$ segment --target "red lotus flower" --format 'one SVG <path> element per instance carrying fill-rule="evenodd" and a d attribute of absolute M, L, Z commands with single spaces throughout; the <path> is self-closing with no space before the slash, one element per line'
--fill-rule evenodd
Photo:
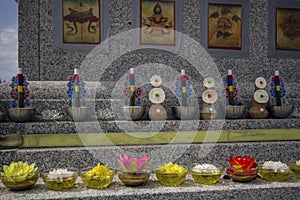
<path fill-rule="evenodd" d="M 246 156 L 240 157 L 242 156 L 239 156 L 235 157 L 230 157 L 230 160 L 229 161 L 233 168 L 238 169 L 247 170 L 252 168 L 256 168 L 257 167 L 257 163 L 256 165 L 254 158 L 248 157 L 250 156 Z"/>

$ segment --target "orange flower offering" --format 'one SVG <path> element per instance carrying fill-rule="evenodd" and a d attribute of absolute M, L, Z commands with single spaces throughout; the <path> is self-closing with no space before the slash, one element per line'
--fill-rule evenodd
<path fill-rule="evenodd" d="M 246 156 L 240 157 L 242 156 L 238 156 L 236 157 L 231 157 L 229 161 L 232 166 L 232 168 L 227 168 L 226 172 L 227 174 L 232 180 L 241 182 L 245 182 L 250 181 L 256 178 L 258 171 L 257 162 L 256 164 L 254 158 L 248 157 L 250 156 Z"/>
<path fill-rule="evenodd" d="M 254 158 L 252 158 L 248 156 L 244 156 L 242 157 L 239 156 L 235 157 L 231 157 L 229 161 L 233 168 L 238 169 L 247 170 L 252 168 L 256 168 L 257 167 L 257 163 L 256 165 Z"/>

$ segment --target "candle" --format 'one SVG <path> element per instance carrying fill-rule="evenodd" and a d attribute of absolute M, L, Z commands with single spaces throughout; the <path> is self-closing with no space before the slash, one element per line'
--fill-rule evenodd
<path fill-rule="evenodd" d="M 74 83 L 75 99 L 75 107 L 80 107 L 80 93 L 79 78 L 79 72 L 78 68 L 74 68 Z"/>
<path fill-rule="evenodd" d="M 281 106 L 281 90 L 280 81 L 279 72 L 277 69 L 275 72 L 275 78 L 274 76 L 275 81 L 275 85 L 276 97 L 276 102 L 277 106 Z"/>
<path fill-rule="evenodd" d="M 24 84 L 23 77 L 22 68 L 18 68 L 18 76 L 17 74 L 18 82 L 18 104 L 19 108 L 24 108 L 24 87 L 23 89 Z"/>
<path fill-rule="evenodd" d="M 181 78 L 180 76 L 181 82 L 182 98 L 182 106 L 187 106 L 187 93 L 186 82 L 186 78 L 185 71 L 183 68 L 181 71 Z"/>
<path fill-rule="evenodd" d="M 134 68 L 130 68 L 130 106 L 135 106 L 135 81 L 134 72 Z"/>
<path fill-rule="evenodd" d="M 234 90 L 233 83 L 232 70 L 228 70 L 227 81 L 228 91 L 229 101 L 229 105 L 234 105 Z"/>

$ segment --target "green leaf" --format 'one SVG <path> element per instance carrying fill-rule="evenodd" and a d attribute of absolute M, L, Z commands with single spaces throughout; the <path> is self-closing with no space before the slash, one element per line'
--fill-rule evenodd
<path fill-rule="evenodd" d="M 226 8 L 222 8 L 221 11 L 222 14 L 225 15 L 226 15 L 231 12 L 230 9 Z"/>
<path fill-rule="evenodd" d="M 223 33 L 223 38 L 226 38 L 232 35 L 232 33 L 226 32 Z"/>
<path fill-rule="evenodd" d="M 219 17 L 219 13 L 217 12 L 215 12 L 211 14 L 210 17 L 211 18 L 218 18 Z"/>
<path fill-rule="evenodd" d="M 217 33 L 217 38 L 221 37 L 222 35 L 223 37 L 223 32 L 219 31 Z"/>
<path fill-rule="evenodd" d="M 241 21 L 241 18 L 236 15 L 235 14 L 232 18 L 232 20 L 236 22 L 237 23 L 239 21 Z"/>

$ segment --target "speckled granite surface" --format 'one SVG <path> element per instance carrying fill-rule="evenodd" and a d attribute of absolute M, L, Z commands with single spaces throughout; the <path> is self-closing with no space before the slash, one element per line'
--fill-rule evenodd
<path fill-rule="evenodd" d="M 147 145 L 125 146 L 112 146 L 64 148 L 37 148 L 2 150 L 0 150 L 0 169 L 5 164 L 9 164 L 10 162 L 19 160 L 31 162 L 35 162 L 42 170 L 50 168 L 67 166 L 68 167 L 74 167 L 80 169 L 94 165 L 98 162 L 106 163 L 113 168 L 117 168 L 117 158 L 120 153 L 126 152 L 130 155 L 134 155 L 149 154 L 153 159 L 150 164 L 151 169 L 165 164 L 168 162 L 175 162 L 180 164 L 189 165 L 196 162 L 202 162 L 220 164 L 228 167 L 228 160 L 230 156 L 247 155 L 255 158 L 257 162 L 269 160 L 277 161 L 279 160 L 286 163 L 296 160 L 300 160 L 299 153 L 300 141 L 288 141 L 286 142 L 274 142 L 220 143 L 173 145 L 172 144 L 164 145 Z"/>
<path fill-rule="evenodd" d="M 80 122 L 64 121 L 30 122 L 23 123 L 7 122 L 0 122 L 0 135 L 20 132 L 23 134 L 59 134 L 66 133 L 64 134 L 81 133 L 121 133 L 125 131 L 130 132 L 148 132 L 159 131 L 163 132 L 184 131 L 192 131 L 197 130 L 201 131 L 212 130 L 241 130 L 264 129 L 285 129 L 300 128 L 300 118 L 291 118 L 287 119 L 257 119 L 225 120 L 215 120 L 211 121 L 207 120 L 194 120 L 184 121 L 178 120 L 156 121 L 137 121 L 133 122 L 123 121 L 95 121 Z M 81 130 L 80 125 L 85 128 Z M 214 124 L 216 125 L 214 129 Z"/>
<path fill-rule="evenodd" d="M 53 19 L 53 0 L 46 1 L 38 0 L 20 2 L 19 7 L 19 28 L 20 32 L 19 37 L 19 62 L 21 66 L 25 66 L 25 71 L 28 75 L 30 80 L 66 80 L 66 74 L 72 73 L 71 67 L 78 66 L 84 59 L 87 54 L 79 53 L 67 53 L 53 50 L 53 32 L 54 28 Z M 215 58 L 215 61 L 221 74 L 225 74 L 228 68 L 232 68 L 235 73 L 238 80 L 249 81 L 254 81 L 257 76 L 262 76 L 269 78 L 275 69 L 279 69 L 283 77 L 286 77 L 287 81 L 291 83 L 298 83 L 299 79 L 297 76 L 299 60 L 293 59 L 280 59 L 267 57 L 268 34 L 268 5 L 267 0 L 251 0 L 249 3 L 249 54 L 244 58 L 237 59 L 228 57 Z M 149 62 L 164 63 L 177 69 L 181 69 L 183 65 L 188 68 L 189 63 L 167 54 L 160 56 L 154 56 L 157 54 L 141 54 L 131 53 L 124 56 L 111 65 L 110 71 L 105 79 L 114 81 L 127 70 L 131 67 L 140 64 Z M 131 0 L 117 1 L 119 0 L 109 0 L 110 26 L 110 36 L 126 31 L 131 29 Z M 193 0 L 185 0 L 183 10 L 183 33 L 193 38 L 194 40 L 199 41 L 201 36 L 200 29 L 201 25 L 200 14 L 201 1 Z"/>
<path fill-rule="evenodd" d="M 137 187 L 125 187 L 116 177 L 108 188 L 101 190 L 86 189 L 79 177 L 76 184 L 71 190 L 60 192 L 48 190 L 41 180 L 30 190 L 14 192 L 9 191 L 0 183 L 0 190 L 1 194 L 0 199 L 7 200 L 13 200 L 17 199 L 32 200 L 45 199 L 49 200 L 60 199 L 82 199 L 86 200 L 99 199 L 122 199 L 126 200 L 139 199 L 160 199 L 164 200 L 183 199 L 247 199 L 288 199 L 290 200 L 299 198 L 300 192 L 300 181 L 293 178 L 291 178 L 287 181 L 282 183 L 272 183 L 259 179 L 257 179 L 250 183 L 238 183 L 227 180 L 222 180 L 215 185 L 207 186 L 203 185 L 199 185 L 193 182 L 191 177 L 187 177 L 186 181 L 181 186 L 175 187 L 165 187 L 160 185 L 153 175 L 145 185 Z"/>

